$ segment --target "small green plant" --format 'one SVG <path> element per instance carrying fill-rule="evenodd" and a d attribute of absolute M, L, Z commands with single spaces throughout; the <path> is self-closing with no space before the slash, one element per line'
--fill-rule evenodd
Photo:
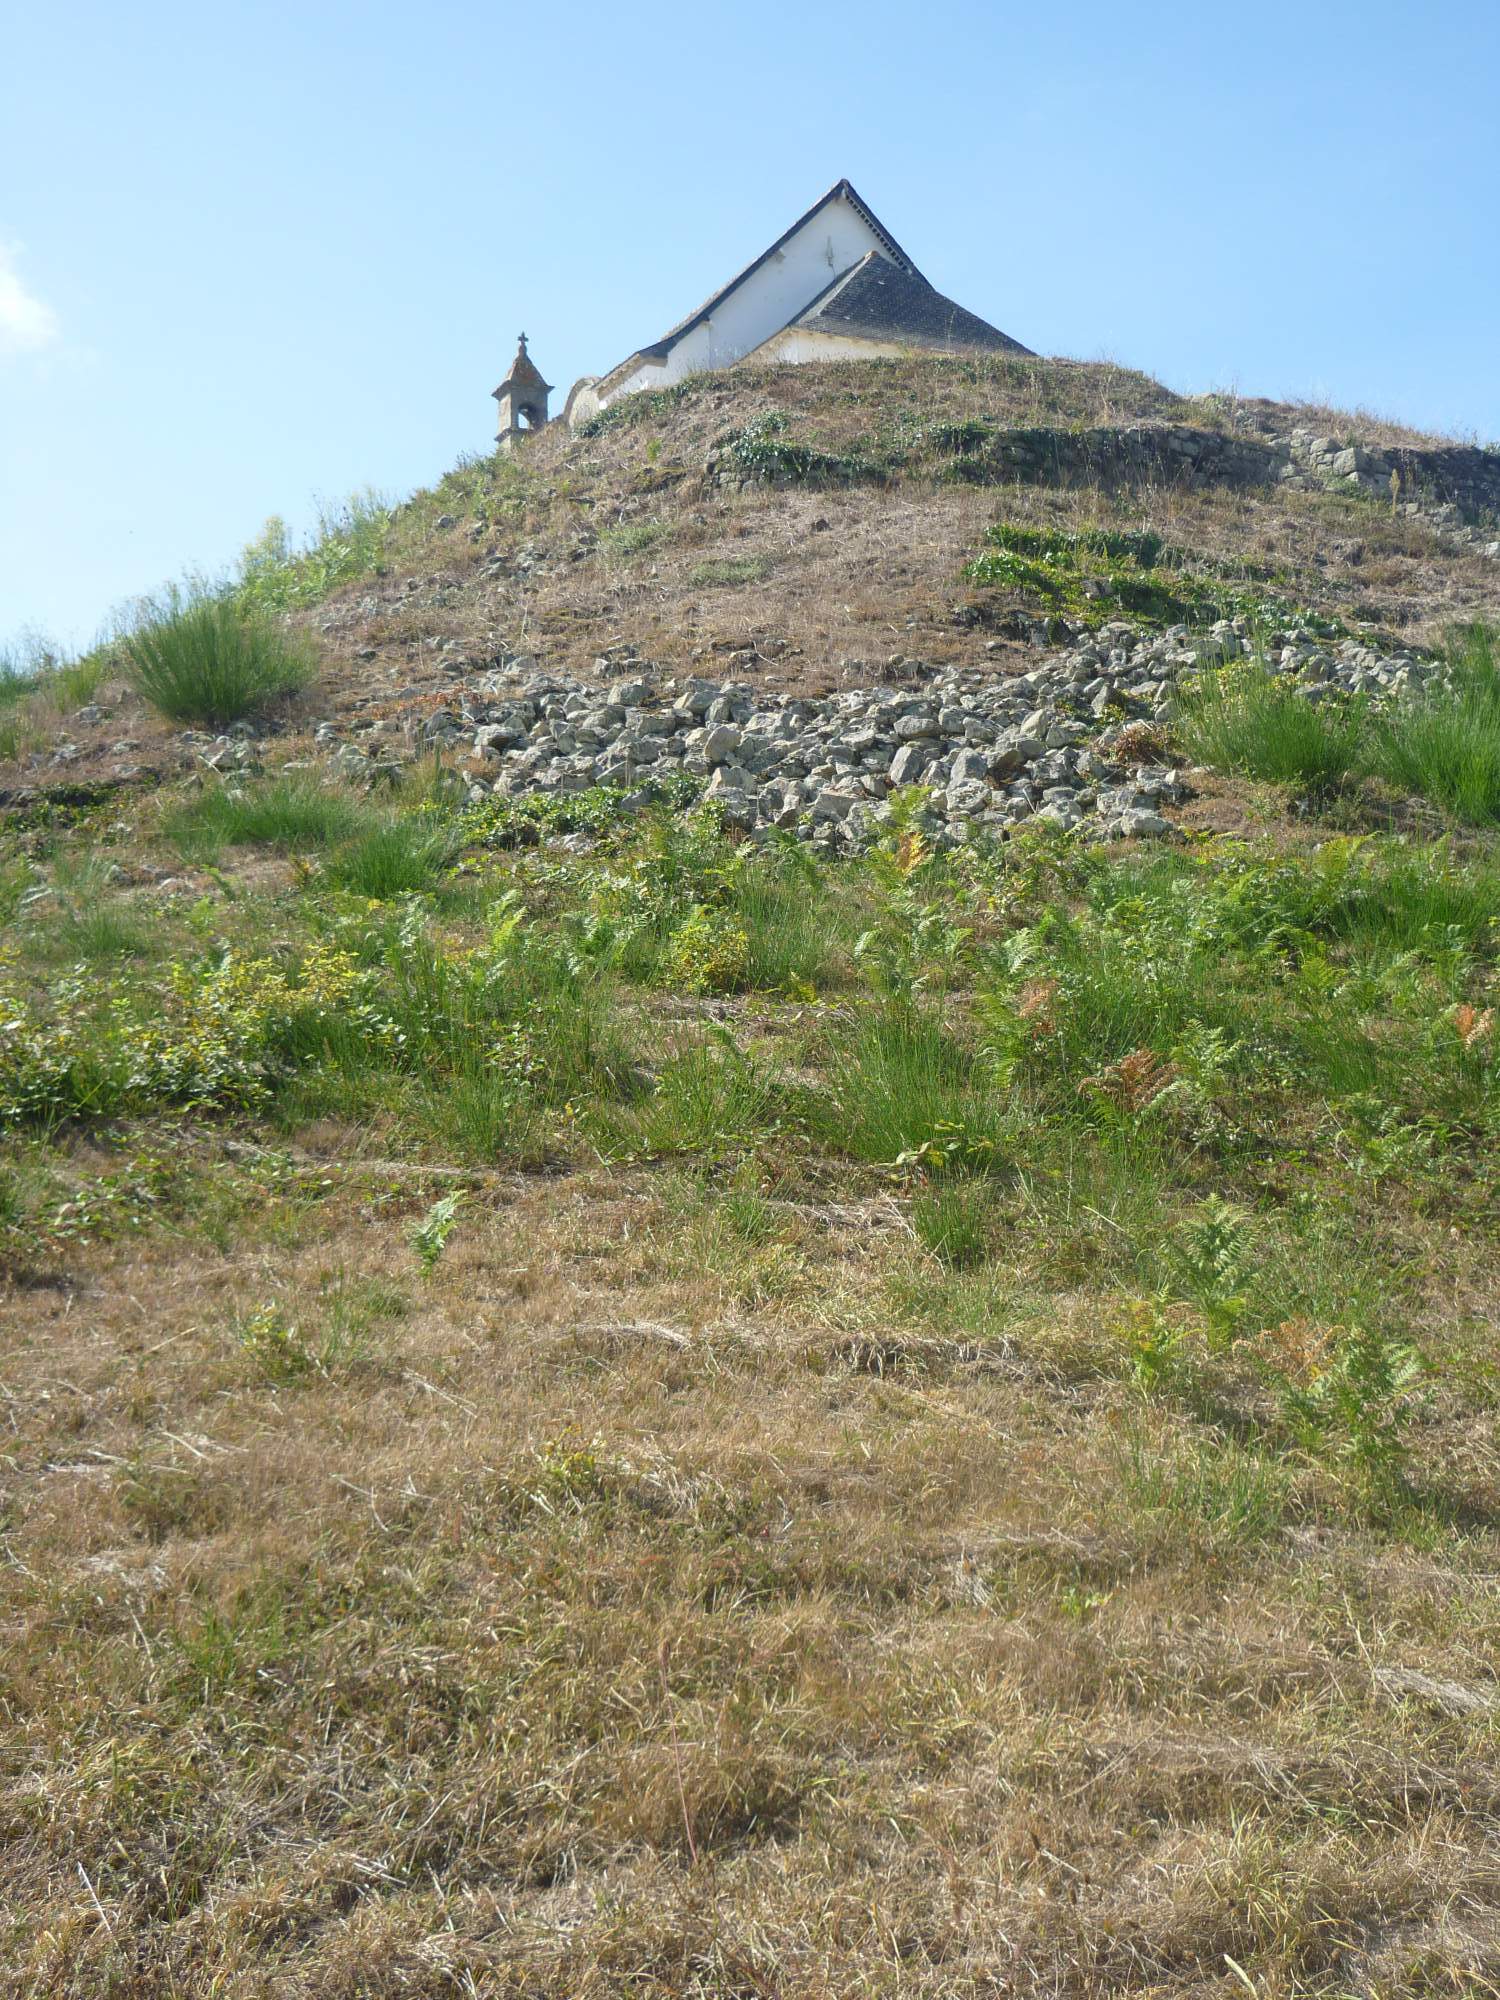
<path fill-rule="evenodd" d="M 1161 1292 L 1149 1298 L 1131 1300 L 1118 1317 L 1117 1329 L 1126 1343 L 1131 1373 L 1138 1387 L 1149 1394 L 1168 1391 L 1181 1386 L 1184 1371 L 1189 1365 L 1189 1349 L 1180 1315 L 1174 1315 L 1169 1298 Z"/>
<path fill-rule="evenodd" d="M 611 556 L 627 558 L 647 553 L 670 539 L 672 532 L 670 524 L 656 517 L 625 522 L 600 534 L 598 544 L 601 552 Z"/>
<path fill-rule="evenodd" d="M 414 817 L 372 827 L 329 863 L 329 877 L 344 888 L 379 902 L 426 889 L 456 856 L 457 844 L 453 829 Z"/>
<path fill-rule="evenodd" d="M 279 1386 L 293 1383 L 318 1370 L 318 1362 L 303 1340 L 296 1325 L 285 1319 L 276 1307 L 267 1305 L 239 1322 L 235 1330 L 237 1341 L 267 1381 Z"/>
<path fill-rule="evenodd" d="M 1321 622 L 1266 589 L 1267 574 L 1246 562 L 1228 563 L 1186 553 L 1151 530 L 1039 528 L 1000 520 L 986 531 L 986 547 L 964 567 L 965 579 L 980 586 L 998 586 L 1040 599 L 1049 609 L 1093 624 L 1125 614 L 1139 621 L 1159 626 L 1182 622 L 1200 625 L 1242 614 L 1313 626 Z M 954 475 L 970 479 L 984 461 L 955 460 Z"/>
<path fill-rule="evenodd" d="M 829 1143 L 848 1155 L 902 1171 L 938 1177 L 959 1173 L 985 1173 L 997 1167 L 1004 1156 L 1009 1105 L 1003 1093 L 996 1091 L 989 1063 L 948 1030 L 936 1010 L 897 1001 L 862 1009 L 852 1022 L 840 1023 L 830 1032 L 826 1061 L 828 1096 L 816 1100 Z"/>
<path fill-rule="evenodd" d="M 1426 1370 L 1413 1343 L 1370 1326 L 1327 1328 L 1300 1317 L 1267 1332 L 1254 1343 L 1257 1360 L 1277 1393 L 1283 1419 L 1300 1445 L 1313 1457 L 1344 1465 L 1375 1487 L 1392 1488 L 1402 1483 L 1408 1454 L 1404 1434 L 1415 1411 L 1415 1392 Z"/>
<path fill-rule="evenodd" d="M 770 558 L 765 556 L 748 556 L 713 559 L 697 564 L 689 571 L 688 582 L 698 587 L 732 587 L 764 581 L 773 567 Z"/>
<path fill-rule="evenodd" d="M 533 1503 L 545 1513 L 576 1512 L 604 1496 L 606 1491 L 602 1441 L 596 1438 L 587 1443 L 574 1443 L 564 1439 L 549 1439 L 535 1454 L 537 1478 L 529 1496 Z"/>
<path fill-rule="evenodd" d="M 19 1173 L 12 1166 L 0 1164 L 0 1235 L 17 1230 L 25 1220 L 27 1206 Z"/>
<path fill-rule="evenodd" d="M 977 420 L 929 424 L 920 432 L 920 442 L 935 453 L 961 458 L 968 458 L 983 451 L 995 435 L 994 425 Z"/>
<path fill-rule="evenodd" d="M 324 1314 L 324 1330 L 317 1349 L 318 1364 L 327 1373 L 346 1373 L 367 1363 L 378 1332 L 403 1318 L 410 1308 L 407 1294 L 383 1278 L 362 1278 L 341 1269 L 330 1274 L 320 1288 L 320 1301 Z"/>
<path fill-rule="evenodd" d="M 574 434 L 583 439 L 598 438 L 616 430 L 634 428 L 667 416 L 686 400 L 695 386 L 690 380 L 658 390 L 638 392 L 620 399 L 578 425 Z"/>
<path fill-rule="evenodd" d="M 1167 551 L 1163 538 L 1154 532 L 1037 529 L 999 521 L 986 532 L 987 548 L 966 566 L 964 574 L 972 583 L 1016 589 L 1078 615 L 1093 616 L 1104 606 L 1112 617 L 1121 611 L 1157 624 L 1202 617 L 1201 588 L 1189 580 L 1172 587 L 1151 573 Z"/>
<path fill-rule="evenodd" d="M 732 463 L 747 476 L 775 484 L 836 485 L 868 481 L 879 483 L 885 479 L 888 469 L 869 453 L 854 449 L 837 455 L 789 437 L 789 420 L 784 412 L 771 409 L 722 442 Z"/>
<path fill-rule="evenodd" d="M 602 1135 L 618 1154 L 645 1158 L 699 1152 L 709 1161 L 725 1158 L 769 1143 L 791 1128 L 801 1104 L 769 1066 L 741 1052 L 728 1030 L 712 1023 L 707 1039 L 673 1052 L 658 1073 L 649 1096 L 599 1120 Z"/>
<path fill-rule="evenodd" d="M 171 597 L 151 607 L 123 641 L 127 678 L 142 697 L 169 720 L 221 726 L 262 711 L 280 699 L 305 689 L 315 677 L 315 663 L 306 642 L 284 629 L 264 611 L 242 605 L 231 597 L 203 593 Z"/>
<path fill-rule="evenodd" d="M 1227 1345 L 1252 1309 L 1247 1289 L 1252 1277 L 1251 1253 L 1252 1241 L 1249 1217 L 1217 1195 L 1210 1195 L 1191 1218 L 1178 1227 L 1172 1248 L 1178 1294 L 1199 1309 L 1209 1330 L 1211 1341 Z"/>
<path fill-rule="evenodd" d="M 699 994 L 731 992 L 744 984 L 749 963 L 750 941 L 744 929 L 725 911 L 697 905 L 668 937 L 660 962 L 659 977 L 662 984 L 673 989 Z"/>
<path fill-rule="evenodd" d="M 1249 1545 L 1273 1538 L 1283 1527 L 1290 1485 L 1286 1469 L 1261 1453 L 1219 1438 L 1163 1441 L 1154 1424 L 1139 1415 L 1121 1425 L 1114 1442 L 1114 1481 L 1135 1509 L 1195 1541 L 1215 1545 Z"/>
<path fill-rule="evenodd" d="M 698 804 L 702 781 L 688 773 L 674 772 L 662 778 L 647 780 L 635 788 L 596 784 L 583 792 L 553 794 L 531 793 L 511 798 L 496 794 L 459 808 L 452 821 L 462 847 L 504 850 L 536 846 L 549 836 L 580 832 L 598 834 L 614 830 L 639 813 L 642 800 L 676 813 Z M 437 813 L 445 810 L 438 802 L 426 808 Z"/>
<path fill-rule="evenodd" d="M 56 674 L 64 659 L 60 650 L 38 634 L 29 632 L 0 649 L 0 712 L 12 709 L 32 696 Z"/>
<path fill-rule="evenodd" d="M 410 1227 L 409 1237 L 424 1275 L 430 1275 L 440 1260 L 456 1226 L 463 1199 L 461 1192 L 439 1198 L 431 1205 L 422 1218 Z"/>
<path fill-rule="evenodd" d="M 912 1207 L 911 1223 L 919 1240 L 950 1270 L 968 1270 L 982 1266 L 988 1254 L 988 1234 L 984 1191 L 972 1183 L 956 1182 L 949 1185 L 937 1185 L 918 1196 Z"/>
<path fill-rule="evenodd" d="M 378 570 L 386 557 L 397 512 L 388 497 L 367 489 L 336 505 L 319 504 L 317 527 L 305 548 L 295 547 L 284 520 L 274 515 L 241 555 L 234 595 L 241 606 L 276 611 L 319 603 L 338 585 Z"/>

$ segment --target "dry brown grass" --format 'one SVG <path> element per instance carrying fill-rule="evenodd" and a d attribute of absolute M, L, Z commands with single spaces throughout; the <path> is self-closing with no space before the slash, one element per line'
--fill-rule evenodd
<path fill-rule="evenodd" d="M 67 1256 L 0 1301 L 7 1413 L 3 1849 L 8 1896 L 0 1963 L 17 1994 L 1052 1994 L 1179 1993 L 1264 1993 L 1484 1993 L 1500 1975 L 1492 1662 L 1497 1635 L 1492 1534 L 1409 1557 L 1326 1508 L 1316 1484 L 1258 1529 L 1146 1493 L 1127 1474 L 1132 1444 L 1189 1473 L 1202 1449 L 1185 1420 L 1143 1409 L 1078 1366 L 1096 1334 L 1087 1297 L 996 1321 L 980 1347 L 902 1324 L 892 1306 L 912 1245 L 848 1206 L 789 1208 L 771 1243 L 737 1244 L 659 1174 L 478 1179 L 462 1228 L 429 1281 L 392 1249 L 422 1187 L 341 1163 L 333 1147 L 322 1201 L 260 1207 L 229 1257 L 190 1231 Z M 268 1382 L 234 1334 L 267 1301 L 315 1328 L 331 1295 L 374 1281 L 405 1296 L 357 1357 L 292 1382 Z M 1388 1691 L 1385 1666 L 1477 1693 L 1475 1711 Z"/>

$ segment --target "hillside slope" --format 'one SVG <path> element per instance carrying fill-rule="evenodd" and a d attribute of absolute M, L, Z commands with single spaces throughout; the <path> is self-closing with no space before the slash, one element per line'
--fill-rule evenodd
<path fill-rule="evenodd" d="M 130 688 L 122 644 L 9 688 L 0 717 L 0 1985 L 22 1996 L 900 1996 L 1439 1996 L 1500 1991 L 1496 1644 L 1500 1539 L 1500 581 L 1484 454 L 1331 413 L 1184 399 L 1109 367 L 935 364 L 731 375 L 458 470 L 399 509 L 356 504 L 301 552 L 270 531 L 194 626 L 167 608 L 149 630 L 313 642 L 319 678 L 224 729 L 166 722 Z"/>
<path fill-rule="evenodd" d="M 1050 630 L 1081 629 L 1110 615 L 1107 596 L 1083 604 L 1068 576 L 1059 595 L 1020 585 L 976 588 L 963 576 L 997 519 L 1049 536 L 1081 530 L 1159 535 L 1207 609 L 1323 621 L 1394 654 L 1500 602 L 1500 565 L 1493 554 L 1500 460 L 1371 419 L 1256 401 L 1184 398 L 1112 365 L 992 359 L 739 371 L 626 403 L 590 438 L 552 426 L 514 459 L 477 459 L 399 509 L 355 503 L 304 557 L 251 552 L 253 594 L 310 622 L 327 652 L 318 706 L 282 720 L 277 733 L 294 741 L 314 721 L 397 738 L 442 698 L 477 691 L 497 662 L 535 659 L 545 671 L 607 682 L 643 659 L 670 675 L 709 675 L 795 696 L 879 682 L 910 661 L 932 666 L 1020 667 Z M 48 709 L 20 733 L 0 732 L 0 788 L 85 785 L 188 768 L 196 755 L 135 705 L 105 662 L 91 686 L 107 699 Z M 1381 471 L 1356 484 L 1305 455 L 1296 472 L 1308 485 L 1227 485 L 1156 441 L 1162 425 L 1205 446 L 1264 447 L 1300 434 L 1329 463 L 1340 449 L 1407 454 L 1405 487 L 1394 506 Z M 1489 482 L 1489 511 L 1456 513 L 1441 496 Z M 806 480 L 777 477 L 801 450 L 820 459 Z M 1146 439 L 1137 463 L 1120 464 L 1114 439 Z M 1093 456 L 1058 483 L 1059 449 Z"/>

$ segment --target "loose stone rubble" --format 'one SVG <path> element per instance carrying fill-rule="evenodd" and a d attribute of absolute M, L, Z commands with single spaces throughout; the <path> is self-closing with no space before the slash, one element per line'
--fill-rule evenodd
<path fill-rule="evenodd" d="M 1163 837 L 1174 831 L 1161 809 L 1191 796 L 1187 775 L 1165 763 L 1161 725 L 1169 718 L 1180 677 L 1248 653 L 1249 628 L 1237 619 L 1197 633 L 1182 625 L 1156 635 L 1117 623 L 1082 636 L 1021 674 L 1000 673 L 995 663 L 937 670 L 912 660 L 889 663 L 904 685 L 868 686 L 815 699 L 775 695 L 740 681 L 671 677 L 626 653 L 596 663 L 603 685 L 547 674 L 531 659 L 504 661 L 419 724 L 421 747 L 467 754 L 471 798 L 578 794 L 603 784 L 647 800 L 653 782 L 680 772 L 700 782 L 700 796 L 718 803 L 728 824 L 755 834 L 778 828 L 828 848 L 858 847 L 889 817 L 885 802 L 902 786 L 927 787 L 940 835 L 956 840 L 1035 821 L 1069 830 L 1085 821 L 1099 838 Z M 1269 657 L 1313 702 L 1352 692 L 1394 697 L 1418 689 L 1439 670 L 1429 662 L 1347 641 L 1325 646 L 1304 633 L 1272 635 Z M 383 724 L 370 725 L 369 746 L 339 739 L 327 723 L 317 733 L 334 768 L 346 776 L 390 774 L 395 751 Z"/>

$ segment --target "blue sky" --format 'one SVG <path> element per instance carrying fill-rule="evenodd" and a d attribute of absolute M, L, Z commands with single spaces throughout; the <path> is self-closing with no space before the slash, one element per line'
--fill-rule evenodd
<path fill-rule="evenodd" d="M 273 511 L 305 527 L 316 503 L 367 486 L 402 494 L 490 442 L 495 386 L 524 324 L 542 370 L 562 388 L 655 337 L 846 173 L 936 284 L 1039 351 L 1121 360 L 1181 388 L 1326 398 L 1489 440 L 1500 438 L 1500 7 L 1492 0 L 1349 4 L 1026 4 L 681 6 L 394 4 L 58 0 L 10 12 L 0 90 L 0 642 L 27 627 L 85 643 L 113 604 L 187 570 L 222 568 Z"/>

